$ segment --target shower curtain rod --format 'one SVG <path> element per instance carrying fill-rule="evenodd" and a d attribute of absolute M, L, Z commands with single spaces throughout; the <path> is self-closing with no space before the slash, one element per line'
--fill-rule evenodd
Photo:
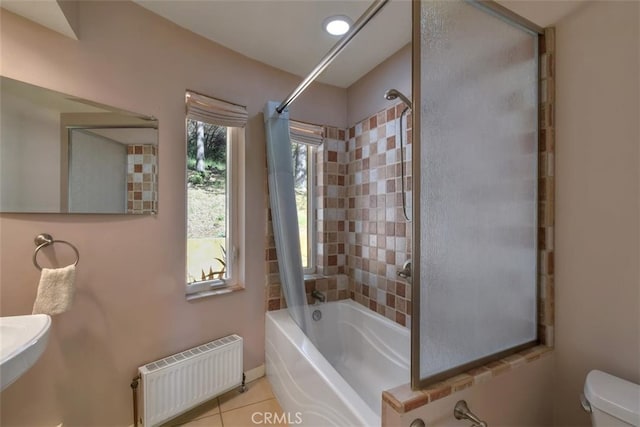
<path fill-rule="evenodd" d="M 360 17 L 349 32 L 333 46 L 329 52 L 324 56 L 320 62 L 310 73 L 280 105 L 275 109 L 279 114 L 301 94 L 326 68 L 348 44 L 351 40 L 390 0 L 375 0 L 369 7 Z"/>

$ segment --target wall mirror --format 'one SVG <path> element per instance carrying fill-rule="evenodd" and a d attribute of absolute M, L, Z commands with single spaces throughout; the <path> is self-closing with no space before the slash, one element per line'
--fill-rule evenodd
<path fill-rule="evenodd" d="M 0 80 L 0 213 L 78 213 L 111 214 L 152 214 L 157 212 L 158 134 L 158 122 L 155 118 L 122 110 L 15 80 L 2 76 Z"/>

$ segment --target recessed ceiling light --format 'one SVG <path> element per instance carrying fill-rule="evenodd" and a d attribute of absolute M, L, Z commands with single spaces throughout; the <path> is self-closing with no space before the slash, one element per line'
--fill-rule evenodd
<path fill-rule="evenodd" d="M 349 17 L 342 15 L 335 15 L 337 16 L 332 16 L 324 20 L 323 27 L 329 34 L 338 36 L 346 33 L 349 31 L 351 24 L 351 20 Z"/>

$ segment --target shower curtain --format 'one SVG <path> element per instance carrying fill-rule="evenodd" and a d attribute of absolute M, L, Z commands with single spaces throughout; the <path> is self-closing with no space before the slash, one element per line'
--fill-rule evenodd
<path fill-rule="evenodd" d="M 277 256 L 282 288 L 290 315 L 302 330 L 309 336 L 308 327 L 309 323 L 300 246 L 297 212 L 294 185 L 293 165 L 289 126 L 289 117 L 286 108 L 281 114 L 276 111 L 279 103 L 270 100 L 266 105 L 264 111 L 265 128 L 267 147 L 268 177 L 269 193 Z"/>

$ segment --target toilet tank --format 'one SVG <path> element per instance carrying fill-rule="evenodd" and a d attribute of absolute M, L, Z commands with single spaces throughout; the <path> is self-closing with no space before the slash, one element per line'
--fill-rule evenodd
<path fill-rule="evenodd" d="M 584 387 L 584 395 L 589 403 L 591 408 L 591 414 L 593 426 L 599 427 L 604 426 L 610 427 L 619 426 L 629 426 L 640 427 L 640 386 L 625 380 L 597 370 L 592 370 L 587 376 Z"/>

